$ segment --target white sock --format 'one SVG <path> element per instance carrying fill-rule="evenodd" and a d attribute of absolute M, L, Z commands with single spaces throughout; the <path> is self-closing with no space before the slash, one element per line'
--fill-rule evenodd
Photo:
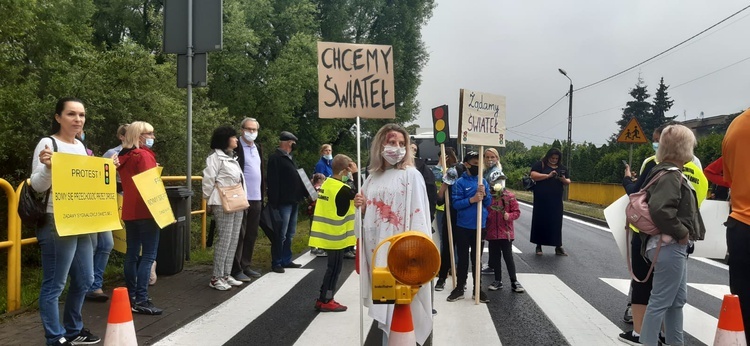
<path fill-rule="evenodd" d="M 639 337 L 640 335 L 640 334 L 634 331 L 632 331 L 632 335 L 635 337 Z"/>

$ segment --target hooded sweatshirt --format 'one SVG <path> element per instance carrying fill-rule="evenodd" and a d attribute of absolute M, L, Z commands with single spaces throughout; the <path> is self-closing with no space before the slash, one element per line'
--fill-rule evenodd
<path fill-rule="evenodd" d="M 132 177 L 147 170 L 157 166 L 154 153 L 149 149 L 145 147 L 139 148 L 131 148 L 123 149 L 119 155 L 119 160 L 120 164 L 117 170 L 122 181 L 123 193 L 122 220 L 129 221 L 134 220 L 149 219 L 153 218 L 134 183 Z"/>

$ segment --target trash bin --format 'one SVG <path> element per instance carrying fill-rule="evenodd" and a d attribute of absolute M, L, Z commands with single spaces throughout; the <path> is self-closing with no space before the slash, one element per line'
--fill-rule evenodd
<path fill-rule="evenodd" d="M 173 275 L 182 271 L 185 258 L 186 245 L 190 239 L 190 215 L 191 211 L 187 200 L 193 195 L 192 191 L 182 186 L 165 186 L 166 192 L 173 211 L 176 223 L 169 225 L 160 231 L 160 236 L 157 257 L 157 262 L 156 271 L 158 275 Z"/>

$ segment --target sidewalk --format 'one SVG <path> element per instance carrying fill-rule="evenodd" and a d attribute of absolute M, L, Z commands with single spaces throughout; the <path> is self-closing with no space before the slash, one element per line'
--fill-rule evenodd
<path fill-rule="evenodd" d="M 208 265 L 190 265 L 186 263 L 185 269 L 176 275 L 168 276 L 159 276 L 157 283 L 149 288 L 149 294 L 157 307 L 164 309 L 164 314 L 157 316 L 152 316 L 133 314 L 137 337 L 139 345 L 150 345 L 199 316 L 210 310 L 238 292 L 249 284 L 227 291 L 218 291 L 208 286 L 211 275 L 212 267 Z M 38 311 L 29 311 L 10 318 L 0 325 L 0 345 L 45 345 L 44 332 Z M 110 302 L 101 303 L 85 301 L 82 313 L 85 325 L 93 334 L 103 338 L 105 334 Z M 106 293 L 111 295 L 113 287 L 107 287 Z"/>

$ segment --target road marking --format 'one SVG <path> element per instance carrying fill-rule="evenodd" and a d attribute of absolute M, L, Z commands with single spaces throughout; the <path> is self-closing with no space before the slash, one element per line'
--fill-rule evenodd
<path fill-rule="evenodd" d="M 688 333 L 705 344 L 710 345 L 714 343 L 715 330 L 711 327 L 717 325 L 718 319 L 696 308 L 689 304 L 685 304 L 683 308 L 683 329 Z M 624 279 L 600 278 L 600 279 L 627 296 L 630 286 L 630 280 Z M 697 289 L 701 290 L 702 285 L 697 285 Z M 692 286 L 694 284 L 687 284 Z"/>
<path fill-rule="evenodd" d="M 289 269 L 284 274 L 268 273 L 223 303 L 184 326 L 154 344 L 155 346 L 164 345 L 221 345 L 228 341 L 278 301 L 290 290 L 312 271 L 311 269 Z M 299 264 L 307 264 L 309 260 L 305 261 L 306 256 L 300 256 L 297 260 Z"/>
<path fill-rule="evenodd" d="M 728 265 L 722 263 L 715 260 L 702 257 L 697 257 L 691 256 L 688 258 L 698 261 L 711 265 L 715 267 L 723 269 L 728 271 Z"/>
<path fill-rule="evenodd" d="M 514 245 L 512 245 L 512 252 L 518 254 L 522 254 L 522 251 L 519 249 Z M 483 249 L 483 253 L 489 253 L 489 251 L 488 246 L 484 246 Z"/>
<path fill-rule="evenodd" d="M 297 340 L 294 345 L 309 345 L 314 346 L 321 345 L 332 345 L 331 335 L 335 335 L 335 343 L 342 345 L 358 345 L 360 342 L 360 324 L 359 311 L 360 307 L 359 290 L 359 276 L 356 272 L 352 272 L 348 278 L 337 292 L 335 299 L 339 302 L 348 307 L 348 310 L 343 312 L 325 312 L 319 313 L 315 319 L 309 324 L 307 328 Z M 365 309 L 364 314 L 363 332 L 366 337 L 373 322 Z M 332 330 L 333 326 L 336 330 Z"/>
<path fill-rule="evenodd" d="M 518 274 L 519 281 L 523 282 L 526 291 L 566 339 L 570 345 L 616 345 L 621 343 L 617 338 L 622 331 L 606 317 L 554 275 L 544 274 Z"/>
<path fill-rule="evenodd" d="M 730 289 L 728 285 L 712 284 L 687 283 L 687 285 L 701 291 L 718 299 L 723 300 L 725 294 L 731 294 Z"/>
<path fill-rule="evenodd" d="M 453 302 L 447 302 L 447 298 L 451 291 L 452 284 L 448 283 L 444 291 L 435 292 L 434 299 L 434 307 L 438 312 L 433 321 L 433 345 L 437 346 L 470 345 L 501 345 L 500 339 L 493 321 L 490 315 L 488 305 L 484 304 L 475 305 L 474 300 L 470 299 L 473 291 L 466 290 L 464 299 Z"/>

